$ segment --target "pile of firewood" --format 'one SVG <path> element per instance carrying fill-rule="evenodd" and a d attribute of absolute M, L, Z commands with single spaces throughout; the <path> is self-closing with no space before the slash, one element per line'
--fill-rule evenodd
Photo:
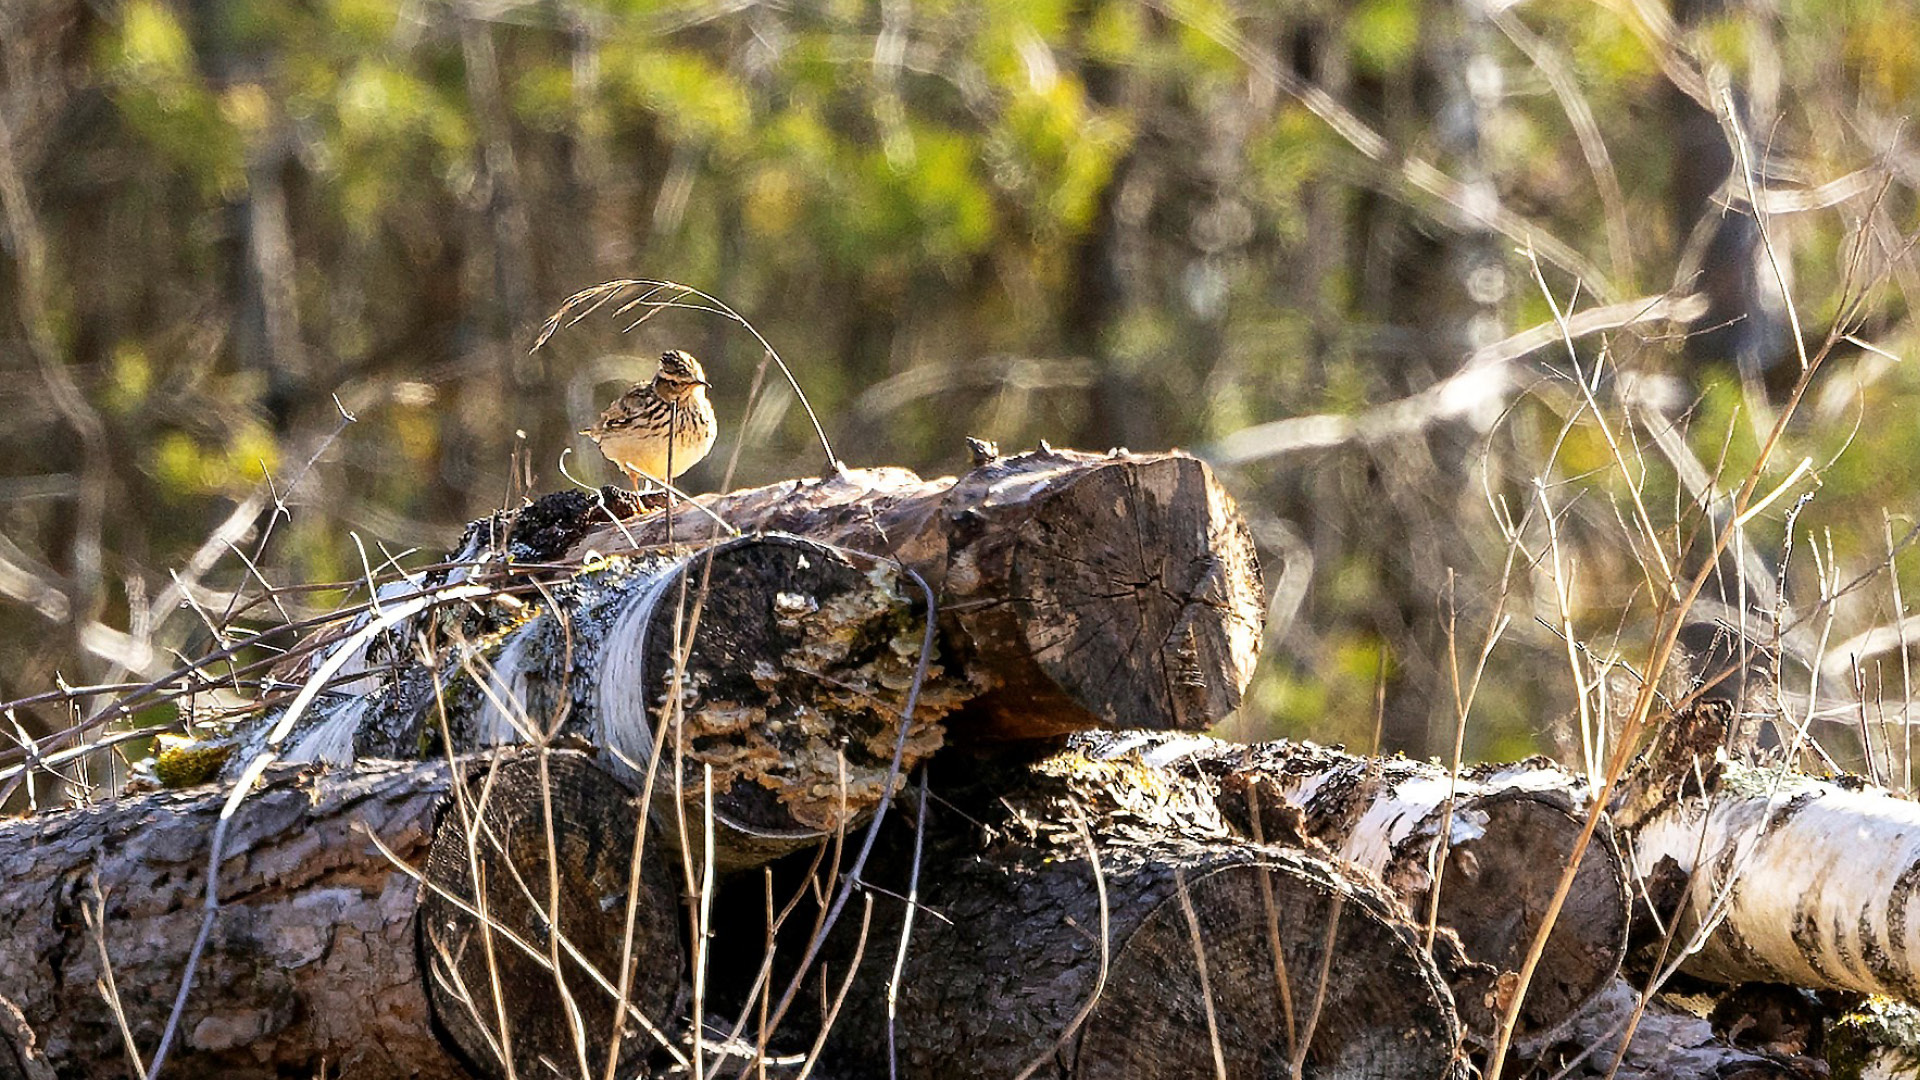
<path fill-rule="evenodd" d="M 1251 537 L 1207 466 L 1185 455 L 1082 454 L 1041 449 L 930 482 L 898 469 L 854 470 L 656 509 L 618 491 L 559 493 L 471 527 L 452 559 L 331 628 L 279 677 L 288 691 L 220 747 L 225 770 L 208 786 L 164 790 L 0 824 L 0 1078 L 127 1076 L 163 1042 L 181 1075 L 544 1076 L 1469 1077 L 1504 1043 L 1509 1076 L 1815 1076 L 1842 1059 L 1885 1069 L 1899 1051 L 1894 999 L 1920 998 L 1920 918 L 1907 914 L 1920 869 L 1920 808 L 1881 792 L 1746 764 L 1724 749 L 1730 710 L 1712 700 L 1668 720 L 1607 815 L 1577 778 L 1541 760 L 1464 771 L 1297 744 L 1231 745 L 1197 735 L 1239 706 L 1262 639 L 1264 596 Z M 1646 1001 L 1633 990 L 1657 973 L 1668 993 Z"/>

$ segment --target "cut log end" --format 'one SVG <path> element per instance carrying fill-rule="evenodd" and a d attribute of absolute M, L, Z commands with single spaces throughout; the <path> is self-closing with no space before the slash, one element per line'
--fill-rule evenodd
<path fill-rule="evenodd" d="M 898 469 L 845 470 L 823 480 L 799 480 L 699 499 L 700 506 L 594 527 L 573 544 L 572 554 L 621 550 L 664 541 L 669 521 L 677 537 L 714 535 L 710 513 L 747 532 L 776 530 L 897 560 L 920 574 L 937 591 L 944 648 L 984 690 L 953 735 L 998 740 L 1041 738 L 1090 729 L 1201 730 L 1237 708 L 1251 676 L 1266 613 L 1255 548 L 1233 502 L 1205 463 L 1182 454 L 1089 453 L 1044 449 L 985 460 L 961 477 L 927 481 Z"/>
<path fill-rule="evenodd" d="M 599 1075 L 614 1047 L 615 997 L 606 987 L 619 985 L 622 955 L 631 957 L 629 1003 L 645 1020 L 626 1014 L 619 1053 L 622 1062 L 637 1061 L 659 1045 L 646 1026 L 665 1032 L 680 993 L 684 960 L 675 893 L 656 856 L 645 861 L 642 874 L 630 875 L 638 807 L 614 776 L 580 754 L 518 755 L 475 777 L 444 808 L 433 839 L 417 929 L 434 1023 L 444 1042 L 477 1076 L 542 1075 L 550 1062 Z M 634 912 L 629 949 L 628 907 Z"/>
<path fill-rule="evenodd" d="M 976 501 L 989 512 L 1003 496 L 999 487 L 1018 487 L 1030 510 L 1004 554 L 976 555 L 962 510 L 946 582 L 962 610 L 962 621 L 980 651 L 1032 658 L 1028 672 L 1015 672 L 986 700 L 996 720 L 985 736 L 1051 736 L 1089 727 L 1201 730 L 1235 709 L 1252 674 L 1265 618 L 1257 556 L 1251 537 L 1235 507 L 1205 464 L 1188 457 L 1115 458 L 1110 465 L 1088 468 L 1079 455 L 1043 454 L 1007 459 L 963 477 L 950 499 Z M 1004 558 L 1010 572 L 1003 602 L 967 612 L 978 559 Z M 1045 467 L 1055 457 L 1064 474 L 1053 478 Z M 1002 635 L 1018 643 L 1010 649 L 995 648 Z"/>
<path fill-rule="evenodd" d="M 1450 999 L 1404 925 L 1358 899 L 1321 864 L 1300 857 L 1225 867 L 1192 879 L 1158 905 L 1116 952 L 1105 993 L 1087 1021 L 1075 1069 L 1076 1076 L 1182 1077 L 1223 1069 L 1227 1076 L 1288 1076 L 1298 1060 L 1307 1076 L 1323 1078 L 1445 1077 L 1458 1034 Z"/>
<path fill-rule="evenodd" d="M 1521 969 L 1585 826 L 1569 808 L 1576 805 L 1573 776 L 1532 766 L 1452 780 L 1436 766 L 1400 760 L 1378 763 L 1309 744 L 1269 743 L 1253 747 L 1201 744 L 1191 757 L 1219 782 L 1221 813 L 1239 832 L 1285 843 L 1296 830 L 1380 877 L 1412 920 L 1453 930 L 1472 969 L 1461 968 L 1454 987 L 1462 1020 L 1477 1039 L 1490 1039 L 1507 1004 L 1498 987 L 1481 976 L 1489 970 L 1510 977 Z M 1607 829 L 1601 829 L 1588 845 L 1523 1000 L 1516 1033 L 1525 1036 L 1555 1027 L 1608 982 L 1625 956 L 1630 908 L 1626 873 Z M 1435 905 L 1435 862 L 1443 829 L 1449 837 Z"/>
<path fill-rule="evenodd" d="M 871 944 L 899 940 L 899 908 L 883 899 L 863 954 L 855 931 L 843 929 L 828 954 L 835 971 L 862 955 L 846 1010 L 830 1034 L 823 1064 L 852 1080 L 893 1075 L 886 1057 L 873 1052 L 893 1035 L 899 1077 L 1015 1076 L 1035 1065 L 1060 1078 L 1232 1076 L 1290 1076 L 1298 1059 L 1307 1077 L 1446 1078 L 1462 1036 L 1452 995 L 1413 925 L 1380 889 L 1308 855 L 1228 839 L 1177 781 L 1137 798 L 1138 767 L 1061 754 L 1025 767 L 984 766 L 947 776 L 943 806 L 927 816 L 919 899 L 930 916 L 915 920 L 894 996 L 893 949 Z M 888 895 L 904 892 L 900 860 L 889 857 Z M 913 841 L 903 824 L 880 850 L 896 854 Z"/>
<path fill-rule="evenodd" d="M 1507 973 L 1520 970 L 1582 830 L 1582 821 L 1549 801 L 1520 795 L 1477 799 L 1471 808 L 1487 817 L 1480 836 L 1451 845 L 1439 892 L 1438 923 L 1456 931 L 1468 957 Z M 1573 886 L 1549 936 L 1519 1014 L 1518 1035 L 1542 1032 L 1560 1023 L 1609 982 L 1625 956 L 1629 907 L 1624 873 L 1610 839 L 1603 832 L 1591 841 L 1576 872 Z M 1463 1019 L 1474 1032 L 1492 1032 L 1500 1002 L 1460 1002 Z M 1425 911 L 1425 895 L 1415 898 L 1414 905 Z"/>

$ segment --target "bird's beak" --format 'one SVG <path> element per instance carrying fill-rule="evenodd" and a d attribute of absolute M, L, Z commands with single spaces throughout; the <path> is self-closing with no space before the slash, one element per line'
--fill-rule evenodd
<path fill-rule="evenodd" d="M 696 380 L 694 385 L 702 387 L 711 388 L 712 384 L 705 380 Z"/>

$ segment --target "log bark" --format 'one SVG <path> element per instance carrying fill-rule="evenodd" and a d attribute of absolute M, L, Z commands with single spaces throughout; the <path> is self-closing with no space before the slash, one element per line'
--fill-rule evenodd
<path fill-rule="evenodd" d="M 8 999 L 0 997 L 0 1080 L 58 1080 L 58 1075 L 39 1044 L 39 1038 L 16 1005 Z"/>
<path fill-rule="evenodd" d="M 469 1075 L 436 1035 L 430 998 L 437 993 L 421 967 L 416 921 L 424 907 L 413 867 L 446 863 L 442 817 L 457 771 L 445 762 L 366 763 L 350 771 L 274 769 L 239 807 L 228 833 L 219 887 L 221 905 L 195 974 L 168 1071 L 179 1075 L 449 1077 Z M 20 1024 L 0 1025 L 0 1061 L 11 1056 L 29 1065 L 37 1057 L 62 1078 L 123 1077 L 135 1071 L 102 987 L 108 978 L 142 1060 L 151 1057 L 200 928 L 210 841 L 227 793 L 212 787 L 132 797 L 0 824 L 0 984 Z M 644 922 L 634 950 L 650 971 L 665 974 L 665 998 L 677 992 L 682 957 L 672 891 L 653 886 L 641 909 L 669 914 L 665 933 Z M 612 830 L 605 843 L 616 846 L 620 816 L 599 812 L 580 823 L 563 816 L 609 776 L 575 756 L 550 757 L 562 827 Z M 576 941 L 606 937 L 605 923 L 624 931 L 624 911 L 568 910 L 561 924 Z M 515 783 L 496 782 L 495 820 L 519 820 L 528 808 Z M 517 1016 L 538 999 L 536 972 L 511 985 Z M 660 982 L 636 983 L 635 1002 L 662 1011 Z M 38 1046 L 24 1055 L 19 1040 L 28 1031 Z"/>
<path fill-rule="evenodd" d="M 1135 764 L 1098 762 L 1069 751 L 1024 770 L 996 770 L 978 787 L 941 784 L 942 800 L 929 808 L 919 901 L 897 994 L 897 1075 L 918 1077 L 1039 1075 L 1061 1077 L 1285 1076 L 1298 1053 L 1309 1077 L 1437 1078 L 1455 1076 L 1460 1031 L 1446 982 L 1412 927 L 1378 889 L 1309 855 L 1235 840 L 1191 791 L 1159 784 Z M 899 939 L 911 839 L 903 823 L 875 877 L 875 914 L 848 1000 L 829 1036 L 823 1064 L 846 1080 L 888 1076 L 887 987 Z M 845 928 L 823 978 L 836 987 L 855 955 L 853 928 Z"/>
<path fill-rule="evenodd" d="M 1920 888 L 1920 805 L 1857 781 L 1818 780 L 1780 766 L 1760 767 L 1729 759 L 1723 750 L 1732 717 L 1724 705 L 1708 703 L 1675 717 L 1623 792 L 1614 813 L 1630 831 L 1632 869 L 1647 896 L 1672 905 L 1662 916 L 1679 918 L 1675 944 L 1698 945 L 1681 970 L 1698 977 L 1721 982 L 1768 981 L 1821 989 L 1850 990 L 1920 1002 L 1920 912 L 1915 911 L 1915 891 Z"/>
<path fill-rule="evenodd" d="M 1038 738 L 1092 728 L 1202 730 L 1235 709 L 1251 676 L 1264 620 L 1264 599 L 1254 544 L 1233 503 L 1204 463 L 1181 454 L 1092 454 L 1046 449 L 987 461 L 960 477 L 925 480 L 900 468 L 846 470 L 825 479 L 798 480 L 696 500 L 700 506 L 601 525 L 571 545 L 571 555 L 628 550 L 638 544 L 715 534 L 712 514 L 745 531 L 781 531 L 901 560 L 929 581 L 939 598 L 943 652 L 986 688 L 955 737 L 994 739 Z"/>
<path fill-rule="evenodd" d="M 1438 765 L 1401 758 L 1369 759 L 1305 742 L 1276 741 L 1244 746 L 1200 737 L 1130 733 L 1117 736 L 1083 736 L 1069 744 L 1099 759 L 1135 759 L 1149 768 L 1193 773 L 1210 787 L 1227 826 L 1244 838 L 1297 844 L 1302 836 L 1320 850 L 1380 880 L 1409 920 L 1453 930 L 1468 959 L 1511 978 L 1519 971 L 1583 827 L 1579 810 L 1588 798 L 1578 779 L 1542 760 L 1469 767 L 1456 782 Z M 1607 829 L 1589 847 L 1535 972 L 1515 1030 L 1523 1036 L 1548 1030 L 1566 1019 L 1615 975 L 1626 951 L 1630 916 L 1625 872 Z M 1482 1038 L 1492 1033 L 1505 1001 L 1456 985 L 1459 1012 L 1470 1033 Z"/>
<path fill-rule="evenodd" d="M 459 1070 L 428 1031 L 426 997 L 415 966 L 411 930 L 416 888 L 357 828 L 380 838 L 401 860 L 422 861 L 450 775 L 445 764 L 431 763 L 333 777 L 286 770 L 268 779 L 233 820 L 220 914 L 187 1004 L 177 1062 L 207 1072 L 273 1077 L 280 1068 L 312 1069 L 325 1059 L 387 1075 L 459 1076 Z M 7 823 L 0 846 L 0 980 L 63 1077 L 118 1077 L 133 1073 L 117 1025 L 97 986 L 106 977 L 105 954 L 135 1043 L 144 1057 L 154 1052 L 201 920 L 208 847 L 223 795 L 203 789 L 146 796 Z"/>
<path fill-rule="evenodd" d="M 288 742 L 289 759 L 342 762 L 358 754 L 427 755 L 554 738 L 572 738 L 610 750 L 609 761 L 635 787 L 652 791 L 657 828 L 672 842 L 689 835 L 698 850 L 710 791 L 716 857 L 725 870 L 754 866 L 855 824 L 944 741 L 942 720 L 969 692 L 930 656 L 896 771 L 893 761 L 924 640 L 926 605 L 892 564 L 856 559 L 808 540 L 763 534 L 696 548 L 655 549 L 598 559 L 508 605 L 427 613 L 386 634 L 341 637 L 332 648 L 358 650 Z M 407 657 L 422 652 L 437 657 L 431 665 Z M 310 671 L 329 661 L 324 651 L 315 655 Z M 658 749 L 665 768 L 650 767 Z M 281 721 L 270 713 L 261 730 Z"/>
<path fill-rule="evenodd" d="M 382 599 L 389 607 L 420 591 L 491 586 L 477 606 L 432 609 L 383 628 L 377 610 L 358 617 L 280 679 L 295 684 L 331 669 L 333 683 L 286 743 L 290 759 L 342 762 L 361 755 L 408 757 L 566 735 L 612 749 L 640 783 L 659 743 L 678 766 L 657 777 L 658 815 L 676 839 L 704 817 L 708 767 L 722 869 L 749 868 L 857 823 L 951 734 L 980 739 L 1034 738 L 1095 726 L 1203 727 L 1236 706 L 1254 664 L 1263 612 L 1251 537 L 1205 465 L 1184 455 L 1092 455 L 1047 450 L 985 463 L 961 478 L 926 482 L 900 470 L 856 471 L 721 496 L 665 514 L 616 493 L 563 493 L 470 528 L 447 571 L 391 586 Z M 926 604 L 903 564 L 937 594 L 939 656 L 921 683 L 897 769 L 894 750 L 918 663 Z M 754 530 L 795 529 L 811 538 L 765 532 L 688 547 L 657 545 L 713 535 L 717 515 Z M 270 713 L 230 768 L 241 769 L 284 716 Z"/>

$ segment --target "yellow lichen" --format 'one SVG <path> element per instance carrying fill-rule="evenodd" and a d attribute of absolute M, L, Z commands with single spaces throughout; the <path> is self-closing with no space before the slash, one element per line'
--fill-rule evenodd
<path fill-rule="evenodd" d="M 230 741 L 208 742 L 162 733 L 156 738 L 159 745 L 153 768 L 154 777 L 164 787 L 173 789 L 197 786 L 212 781 L 233 753 L 236 744 Z"/>

